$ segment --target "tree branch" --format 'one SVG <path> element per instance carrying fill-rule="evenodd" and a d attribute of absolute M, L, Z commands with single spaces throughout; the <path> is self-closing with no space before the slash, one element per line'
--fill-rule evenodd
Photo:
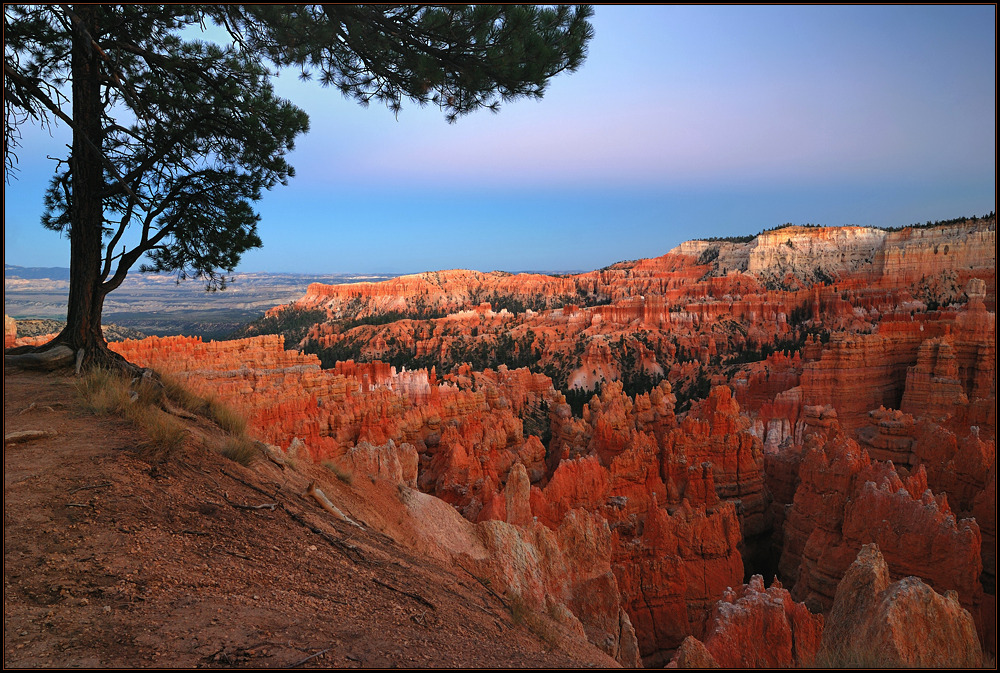
<path fill-rule="evenodd" d="M 103 166 L 117 179 L 121 181 L 121 177 L 114 165 L 100 148 L 91 140 L 87 134 L 78 131 L 77 125 L 61 109 L 35 82 L 19 73 L 4 60 L 4 75 L 11 78 L 14 82 L 31 92 L 35 99 L 39 101 L 55 115 L 70 127 L 75 133 L 79 132 L 84 141 L 100 158 Z M 141 203 L 139 198 L 123 181 L 122 186 L 124 191 Z"/>

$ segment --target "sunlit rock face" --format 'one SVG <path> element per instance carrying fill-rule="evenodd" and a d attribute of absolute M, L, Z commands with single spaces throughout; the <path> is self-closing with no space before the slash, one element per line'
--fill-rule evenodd
<path fill-rule="evenodd" d="M 823 616 L 811 613 L 804 604 L 795 602 L 778 581 L 765 591 L 763 578 L 756 574 L 750 581 L 734 590 L 729 587 L 715 604 L 707 629 L 703 647 L 710 658 L 705 660 L 724 668 L 785 668 L 810 667 L 814 665 L 820 645 L 824 622 Z M 673 662 L 680 668 L 690 667 L 686 660 L 691 656 L 679 651 Z M 687 646 L 695 653 L 699 649 L 692 643 Z"/>
<path fill-rule="evenodd" d="M 4 320 L 5 326 L 5 342 L 4 349 L 14 347 L 17 337 L 17 324 L 15 320 L 5 314 Z"/>
<path fill-rule="evenodd" d="M 947 667 L 960 668 L 977 667 L 982 664 L 982 653 L 972 616 L 962 605 L 954 591 L 937 592 L 917 577 L 911 576 L 892 582 L 889 568 L 877 544 L 865 544 L 837 587 L 834 603 L 826 621 L 819 660 L 829 666 L 913 667 Z"/>
<path fill-rule="evenodd" d="M 218 396 L 246 414 L 256 436 L 282 450 L 367 477 L 353 483 L 388 482 L 420 493 L 406 507 L 419 507 L 430 543 L 626 664 L 664 665 L 672 658 L 740 666 L 711 635 L 718 623 L 731 635 L 771 627 L 781 632 L 780 665 L 806 665 L 817 652 L 819 613 L 831 614 L 839 586 L 865 544 L 878 544 L 891 580 L 913 575 L 940 595 L 950 591 L 984 636 L 995 631 L 995 301 L 995 219 L 896 232 L 862 228 L 795 228 L 768 233 L 748 242 L 689 242 L 660 257 L 569 276 L 451 271 L 406 276 L 382 283 L 311 287 L 296 307 L 323 309 L 329 319 L 312 327 L 302 344 L 285 344 L 279 335 L 211 344 L 183 337 L 113 343 L 125 357 L 181 379 L 197 391 Z M 781 581 L 765 591 L 752 574 Z"/>

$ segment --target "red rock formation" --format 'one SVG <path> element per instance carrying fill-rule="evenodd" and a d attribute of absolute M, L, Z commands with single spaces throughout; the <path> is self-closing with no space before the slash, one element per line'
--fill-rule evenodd
<path fill-rule="evenodd" d="M 995 249 L 978 249 L 995 237 L 995 220 L 889 233 L 871 229 L 785 229 L 748 243 L 688 242 L 664 256 L 571 276 L 450 271 L 401 277 L 385 283 L 311 287 L 297 307 L 323 308 L 332 320 L 312 327 L 306 342 L 355 357 L 321 372 L 318 358 L 285 351 L 279 336 L 219 344 L 175 337 L 112 346 L 139 364 L 151 364 L 245 411 L 260 439 L 358 474 L 418 485 L 473 521 L 493 560 L 473 554 L 487 576 L 551 614 L 625 662 L 641 655 L 655 665 L 692 634 L 702 636 L 712 605 L 751 568 L 769 567 L 768 549 L 781 548 L 781 571 L 796 596 L 814 607 L 829 608 L 838 582 L 864 542 L 879 541 L 893 573 L 915 572 L 942 591 L 951 586 L 986 625 L 992 601 L 978 598 L 978 582 L 995 585 L 995 569 L 975 570 L 989 558 L 972 523 L 955 519 L 974 511 L 986 536 L 995 535 L 995 484 L 987 493 L 985 475 L 995 463 L 995 282 Z M 566 399 L 539 370 L 552 375 L 564 389 L 603 387 L 575 418 Z M 715 386 L 708 398 L 675 417 L 674 403 L 707 380 Z M 621 382 L 662 375 L 667 380 L 644 395 L 626 396 Z M 492 360 L 532 364 L 532 368 L 475 371 L 466 363 Z M 416 317 L 380 325 L 335 322 L 384 315 L 393 311 Z M 740 366 L 750 352 L 777 345 L 794 350 Z M 384 360 L 413 357 L 422 367 L 397 371 Z M 927 301 L 956 304 L 928 313 Z M 871 458 L 895 461 L 898 471 Z"/>
<path fill-rule="evenodd" d="M 820 660 L 829 666 L 908 667 L 979 667 L 983 661 L 973 617 L 961 605 L 954 590 L 940 595 L 916 577 L 907 577 L 890 585 L 890 571 L 876 544 L 865 544 L 840 583 L 823 633 Z"/>
<path fill-rule="evenodd" d="M 986 488 L 976 497 L 973 508 L 973 513 L 980 527 L 983 536 L 982 553 L 982 563 L 983 573 L 981 578 L 984 592 L 979 621 L 982 625 L 983 645 L 985 650 L 995 657 L 997 652 L 996 645 L 996 528 L 996 467 L 995 462 L 988 475 Z"/>
<path fill-rule="evenodd" d="M 4 322 L 5 324 L 5 343 L 4 347 L 5 349 L 13 347 L 17 339 L 17 328 L 16 321 L 5 314 Z"/>
<path fill-rule="evenodd" d="M 771 499 L 764 486 L 764 457 L 760 440 L 750 432 L 751 423 L 747 417 L 740 414 L 739 406 L 728 387 L 720 386 L 712 389 L 708 399 L 694 405 L 677 429 L 671 431 L 664 444 L 664 450 L 672 457 L 664 460 L 664 478 L 668 483 L 677 478 L 673 467 L 679 461 L 688 465 L 711 464 L 716 493 L 719 499 L 738 501 L 740 517 L 745 537 L 756 537 L 770 527 L 765 515 Z"/>
<path fill-rule="evenodd" d="M 689 635 L 682 643 L 672 660 L 665 668 L 696 669 L 721 668 L 719 664 L 712 656 L 701 641 Z"/>
<path fill-rule="evenodd" d="M 943 495 L 935 498 L 927 488 L 926 472 L 921 468 L 903 482 L 889 463 L 876 463 L 854 442 L 839 436 L 822 445 L 808 448 L 800 472 L 800 483 L 784 530 L 784 546 L 780 564 L 782 575 L 794 583 L 792 594 L 816 612 L 827 611 L 832 604 L 836 587 L 861 547 L 870 542 L 878 543 L 894 576 L 917 575 L 941 590 L 956 590 L 965 606 L 976 615 L 982 592 L 978 580 L 982 565 L 980 556 L 981 536 L 978 525 L 971 519 L 956 521 Z"/>
<path fill-rule="evenodd" d="M 778 668 L 809 667 L 813 665 L 819 648 L 824 624 L 822 615 L 814 615 L 801 603 L 794 602 L 788 591 L 776 582 L 766 591 L 762 576 L 756 575 L 735 591 L 727 590 L 714 607 L 704 641 L 704 648 L 718 665 L 727 668 Z"/>
<path fill-rule="evenodd" d="M 852 429 L 864 425 L 868 411 L 877 407 L 899 408 L 905 386 L 907 370 L 916 360 L 919 346 L 928 336 L 924 323 L 890 323 L 882 322 L 877 334 L 854 335 L 839 333 L 832 335 L 827 348 L 823 350 L 821 360 L 804 364 L 801 381 L 803 403 L 811 405 L 831 404 L 837 411 L 842 425 Z"/>
<path fill-rule="evenodd" d="M 397 484 L 403 484 L 410 487 L 416 487 L 418 468 L 418 455 L 413 446 L 405 443 L 398 446 L 390 439 L 385 445 L 374 446 L 366 441 L 348 449 L 334 460 L 334 464 L 338 465 L 347 470 L 348 475 L 362 475 L 375 479 L 386 479 Z"/>
<path fill-rule="evenodd" d="M 703 635 L 710 608 L 723 591 L 741 578 L 743 571 L 741 558 L 737 549 L 740 539 L 739 527 L 733 503 L 722 503 L 712 511 L 692 507 L 685 500 L 672 514 L 656 505 L 646 515 L 644 529 L 640 538 L 629 540 L 616 533 L 615 570 L 625 607 L 635 628 L 641 652 L 647 665 L 666 664 L 665 652 L 676 649 L 687 635 Z"/>
<path fill-rule="evenodd" d="M 537 524 L 517 526 L 501 521 L 487 521 L 476 525 L 476 535 L 487 552 L 485 557 L 465 559 L 464 563 L 470 563 L 479 576 L 490 577 L 494 590 L 505 595 L 521 609 L 546 612 L 569 626 L 578 628 L 590 641 L 627 666 L 639 666 L 639 655 L 634 632 L 627 614 L 622 609 L 618 584 L 610 566 L 612 535 L 602 517 L 575 509 L 567 515 L 556 530 Z"/>

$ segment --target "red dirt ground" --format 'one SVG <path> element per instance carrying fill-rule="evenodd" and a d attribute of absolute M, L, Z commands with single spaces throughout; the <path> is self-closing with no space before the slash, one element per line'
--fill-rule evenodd
<path fill-rule="evenodd" d="M 204 447 L 199 439 L 215 430 L 205 421 L 191 422 L 189 446 L 165 459 L 140 449 L 145 437 L 121 419 L 93 416 L 82 409 L 71 375 L 27 372 L 4 367 L 4 432 L 53 429 L 57 435 L 4 448 L 4 667 L 450 667 L 505 668 L 612 666 L 616 664 L 594 648 L 539 636 L 515 622 L 505 605 L 475 578 L 444 561 L 435 560 L 405 535 L 405 523 L 393 514 L 391 489 L 341 483 L 320 467 L 306 464 L 283 469 L 262 457 L 247 469 Z M 334 519 L 302 495 L 310 480 L 323 477 L 322 487 L 343 510 L 366 524 L 360 529 Z M 274 509 L 247 507 L 275 502 Z"/>

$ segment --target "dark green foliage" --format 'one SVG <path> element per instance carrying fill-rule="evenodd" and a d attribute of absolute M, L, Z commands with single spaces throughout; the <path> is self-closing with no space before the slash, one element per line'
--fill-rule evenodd
<path fill-rule="evenodd" d="M 582 415 L 583 406 L 591 400 L 594 395 L 599 396 L 601 391 L 601 386 L 599 382 L 592 390 L 586 390 L 574 388 L 568 389 L 562 391 L 566 399 L 566 403 L 570 405 L 573 415 L 579 417 Z"/>
<path fill-rule="evenodd" d="M 453 5 L 433 7 L 413 5 L 257 5 L 243 6 L 231 5 L 211 10 L 237 33 L 251 50 L 264 54 L 277 65 L 297 67 L 303 80 L 317 77 L 322 84 L 334 87 L 366 106 L 374 99 L 398 113 L 404 96 L 422 105 L 432 102 L 446 112 L 449 121 L 483 107 L 497 112 L 500 103 L 523 97 L 542 98 L 548 79 L 562 72 L 576 70 L 582 63 L 593 31 L 587 20 L 594 11 L 588 6 L 560 6 L 553 8 L 528 5 Z"/>
<path fill-rule="evenodd" d="M 705 369 L 700 367 L 698 373 L 692 381 L 684 382 L 679 382 L 674 388 L 674 392 L 676 399 L 675 409 L 678 414 L 689 410 L 693 401 L 697 400 L 704 399 L 708 396 L 711 390 L 711 382 Z"/>
<path fill-rule="evenodd" d="M 340 331 L 344 332 L 362 325 L 383 325 L 402 320 L 427 320 L 445 317 L 447 312 L 422 308 L 410 312 L 390 311 L 373 315 L 338 321 L 336 323 Z"/>
<path fill-rule="evenodd" d="M 817 267 L 814 272 L 814 276 L 819 283 L 826 284 L 832 284 L 835 279 L 821 268 Z"/>
<path fill-rule="evenodd" d="M 995 210 L 981 217 L 976 216 L 968 217 L 963 216 L 946 220 L 932 221 L 927 221 L 923 224 L 917 223 L 909 225 L 894 227 L 878 227 L 885 231 L 898 231 L 909 228 L 916 229 L 920 229 L 958 224 L 971 220 L 986 220 L 995 218 Z"/>
<path fill-rule="evenodd" d="M 814 340 L 824 344 L 830 341 L 830 331 L 817 326 L 798 328 L 786 339 L 778 339 L 771 343 L 758 344 L 752 341 L 738 349 L 734 349 L 725 361 L 726 365 L 730 365 L 761 361 L 776 352 L 784 352 L 790 354 L 800 351 L 811 334 Z"/>
<path fill-rule="evenodd" d="M 757 236 L 751 235 L 746 235 L 742 236 L 715 237 L 701 238 L 696 240 L 708 242 L 719 242 L 742 243 L 746 243 L 751 241 Z"/>
<path fill-rule="evenodd" d="M 705 249 L 700 255 L 696 263 L 700 265 L 708 264 L 715 261 L 719 256 L 720 250 L 718 246 L 713 246 Z"/>
<path fill-rule="evenodd" d="M 663 376 L 658 374 L 649 374 L 644 370 L 640 369 L 623 372 L 621 381 L 623 386 L 623 392 L 634 399 L 637 395 L 648 393 L 663 381 Z"/>
<path fill-rule="evenodd" d="M 326 312 L 320 309 L 301 309 L 291 305 L 279 307 L 272 315 L 266 315 L 245 325 L 228 335 L 226 339 L 237 339 L 260 335 L 279 334 L 284 336 L 286 348 L 290 348 L 301 341 L 313 325 L 326 321 Z"/>
<path fill-rule="evenodd" d="M 551 439 L 551 428 L 548 416 L 549 408 L 548 402 L 543 398 L 538 407 L 527 409 L 522 419 L 523 437 L 526 438 L 530 435 L 534 435 L 538 437 L 547 450 Z"/>
<path fill-rule="evenodd" d="M 106 171 L 100 197 L 105 219 L 99 225 L 107 240 L 100 278 L 110 284 L 120 283 L 128 269 L 145 254 L 148 260 L 142 270 L 177 271 L 181 279 L 191 274 L 206 279 L 211 287 L 225 287 L 225 278 L 214 270 L 233 271 L 243 252 L 261 245 L 252 202 L 260 199 L 262 191 L 286 182 L 294 173 L 284 157 L 294 146 L 294 138 L 309 128 L 305 112 L 274 95 L 267 70 L 252 55 L 195 41 L 184 41 L 174 32 L 202 20 L 195 8 L 176 6 L 99 5 L 87 29 L 101 52 L 99 137 L 89 139 L 102 153 Z M 76 36 L 66 27 L 83 23 L 73 11 L 52 6 L 6 7 L 5 20 L 17 42 L 5 49 L 5 58 L 28 57 L 22 64 L 24 77 L 54 85 L 70 76 L 67 57 Z M 45 198 L 44 227 L 68 234 L 73 218 L 74 185 L 72 163 L 67 163 L 54 177 Z M 128 228 L 139 231 L 138 244 L 119 247 Z"/>
<path fill-rule="evenodd" d="M 811 311 L 808 303 L 804 303 L 792 309 L 791 313 L 788 319 L 789 324 L 794 327 L 799 325 L 811 319 Z"/>

